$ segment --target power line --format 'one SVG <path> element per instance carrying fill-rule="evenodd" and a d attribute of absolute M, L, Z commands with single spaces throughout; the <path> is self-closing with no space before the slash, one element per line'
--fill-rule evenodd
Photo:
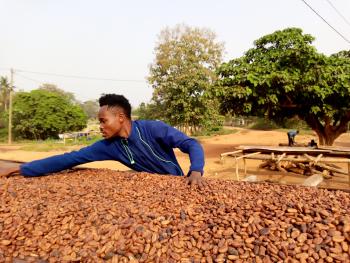
<path fill-rule="evenodd" d="M 338 31 L 329 23 L 319 14 L 318 13 L 318 12 L 311 7 L 305 0 L 300 0 L 306 5 L 318 16 L 330 27 L 340 36 L 348 43 L 350 44 L 350 41 L 343 35 Z"/>
<path fill-rule="evenodd" d="M 341 11 L 337 11 L 339 10 L 334 6 L 330 0 L 326 0 L 331 6 L 338 14 L 340 16 L 341 16 L 344 21 L 350 26 L 350 22 L 339 12 Z"/>
<path fill-rule="evenodd" d="M 142 83 L 146 82 L 144 80 L 130 79 L 122 79 L 106 78 L 90 77 L 86 76 L 74 75 L 69 75 L 53 73 L 42 72 L 32 71 L 23 70 L 19 69 L 15 69 L 16 72 L 21 72 L 35 74 L 44 75 L 48 75 L 52 76 L 68 78 L 85 79 L 102 81 L 106 81 L 123 82 L 137 82 Z"/>
<path fill-rule="evenodd" d="M 124 79 L 126 80 L 121 79 L 105 78 L 90 77 L 86 76 L 70 75 L 60 74 L 52 73 L 40 72 L 32 71 L 28 71 L 24 70 L 16 69 L 17 72 L 23 72 L 35 74 L 44 75 L 48 75 L 60 77 L 69 78 L 85 79 L 94 80 L 107 81 L 126 82 L 143 82 L 145 81 L 137 80 L 130 80 Z"/>
<path fill-rule="evenodd" d="M 16 75 L 28 80 L 30 80 L 37 83 L 42 84 L 43 82 L 30 78 L 25 76 L 21 74 L 18 74 L 16 71 Z"/>

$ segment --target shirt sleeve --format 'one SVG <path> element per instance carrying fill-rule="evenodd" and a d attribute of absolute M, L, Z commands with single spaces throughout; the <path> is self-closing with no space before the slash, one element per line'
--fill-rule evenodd
<path fill-rule="evenodd" d="M 183 152 L 189 154 L 190 162 L 191 164 L 189 173 L 193 171 L 199 171 L 203 176 L 204 163 L 205 165 L 204 156 L 204 152 L 202 147 L 197 140 L 189 137 L 185 134 L 178 130 L 168 125 L 161 121 L 156 121 L 152 127 L 152 133 L 155 138 L 156 139 L 169 147 L 174 148 L 179 148 Z"/>
<path fill-rule="evenodd" d="M 54 156 L 43 159 L 37 160 L 20 165 L 20 171 L 22 175 L 27 176 L 39 176 L 60 171 L 71 168 L 77 165 L 95 161 L 110 160 L 111 158 L 106 150 L 106 141 L 100 141 L 88 146 L 83 148 L 78 151 L 74 151 L 72 152 Z"/>

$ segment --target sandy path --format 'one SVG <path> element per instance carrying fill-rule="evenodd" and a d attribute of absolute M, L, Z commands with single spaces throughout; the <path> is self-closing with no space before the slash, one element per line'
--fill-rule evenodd
<path fill-rule="evenodd" d="M 276 146 L 280 143 L 287 143 L 287 137 L 285 132 L 275 131 L 261 131 L 240 129 L 237 133 L 219 136 L 215 136 L 208 138 L 201 138 L 200 141 L 204 149 L 206 158 L 205 173 L 205 177 L 211 177 L 229 179 L 235 179 L 233 158 L 227 158 L 224 164 L 220 162 L 220 153 L 232 151 L 239 145 L 267 145 Z M 305 180 L 305 176 L 290 174 L 285 174 L 257 169 L 258 165 L 262 162 L 253 160 L 247 160 L 247 167 L 248 175 L 256 175 L 259 180 L 268 180 L 283 183 L 300 183 Z M 19 147 L 15 145 L 14 146 L 0 145 L 0 159 L 4 159 L 22 161 L 26 162 L 55 155 L 64 153 L 64 151 L 42 152 L 33 152 L 18 150 Z M 84 167 L 99 168 L 108 168 L 123 171 L 130 169 L 115 161 L 104 161 L 102 162 L 95 162 L 83 165 Z M 336 176 L 331 179 L 324 181 L 323 185 L 331 187 L 349 188 L 348 180 L 348 176 Z M 188 170 L 190 163 L 187 155 L 179 151 L 175 152 L 184 171 Z M 339 137 L 333 145 L 340 146 L 350 147 L 350 133 L 346 133 Z M 301 134 L 296 137 L 297 143 L 307 143 L 312 139 L 316 139 L 316 136 L 305 134 Z M 346 164 L 341 167 L 347 169 Z M 243 172 L 240 166 L 240 174 Z"/>

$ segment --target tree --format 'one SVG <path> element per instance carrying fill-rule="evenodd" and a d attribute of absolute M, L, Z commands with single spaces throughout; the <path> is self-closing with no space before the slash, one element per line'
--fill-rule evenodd
<path fill-rule="evenodd" d="M 11 86 L 7 78 L 5 77 L 0 77 L 0 128 L 6 127 L 8 111 L 9 105 L 9 100 L 10 96 Z"/>
<path fill-rule="evenodd" d="M 278 121 L 284 118 L 296 116 L 305 121 L 318 135 L 320 145 L 332 145 L 335 139 L 347 130 L 347 126 L 350 120 L 350 60 L 343 53 L 332 56 L 326 56 L 319 53 L 311 44 L 315 38 L 310 35 L 302 33 L 302 29 L 294 28 L 288 28 L 262 37 L 254 42 L 254 47 L 246 52 L 244 56 L 222 64 L 218 70 L 219 79 L 218 86 L 212 91 L 219 99 L 221 103 L 221 108 L 223 112 L 233 111 L 239 114 L 265 116 Z"/>
<path fill-rule="evenodd" d="M 40 90 L 44 90 L 55 93 L 62 96 L 66 97 L 67 99 L 73 103 L 78 103 L 78 102 L 75 97 L 73 93 L 71 92 L 67 92 L 59 88 L 54 84 L 47 83 L 43 83 L 39 88 Z"/>
<path fill-rule="evenodd" d="M 81 104 L 80 104 L 85 113 L 88 117 L 90 119 L 96 119 L 99 109 L 99 105 L 97 101 L 95 100 L 90 100 L 86 101 Z"/>
<path fill-rule="evenodd" d="M 216 79 L 215 69 L 221 63 L 223 48 L 223 44 L 216 42 L 214 33 L 207 29 L 191 28 L 184 25 L 179 25 L 172 29 L 167 28 L 160 33 L 159 41 L 155 49 L 156 58 L 150 68 L 150 75 L 148 79 L 154 90 L 150 108 L 156 108 L 164 120 L 175 126 L 181 127 L 202 127 L 208 124 L 208 120 L 217 120 L 217 114 L 214 110 L 207 108 L 208 104 L 214 105 L 216 101 L 204 94 Z"/>
<path fill-rule="evenodd" d="M 9 97 L 10 91 L 11 89 L 10 84 L 7 78 L 8 77 L 0 77 L 0 110 L 3 111 L 7 111 L 9 102 Z"/>
<path fill-rule="evenodd" d="M 147 103 L 142 102 L 138 108 L 134 110 L 134 114 L 136 115 L 138 119 L 147 120 L 151 119 L 158 120 L 162 118 L 161 113 L 161 111 L 159 111 L 159 107 L 155 103 L 151 103 L 145 104 Z"/>
<path fill-rule="evenodd" d="M 80 130 L 86 126 L 87 117 L 79 105 L 74 104 L 66 97 L 57 93 L 41 89 L 40 89 L 29 92 L 17 92 L 14 98 L 13 111 L 13 124 L 15 134 L 20 137 L 30 139 L 38 139 L 57 138 L 58 134 L 70 131 L 76 131 Z"/>

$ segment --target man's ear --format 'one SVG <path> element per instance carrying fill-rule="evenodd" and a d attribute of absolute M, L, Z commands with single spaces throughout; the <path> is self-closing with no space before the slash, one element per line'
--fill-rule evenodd
<path fill-rule="evenodd" d="M 119 111 L 117 114 L 117 116 L 120 122 L 123 122 L 124 121 L 126 117 L 124 113 L 125 112 Z"/>

